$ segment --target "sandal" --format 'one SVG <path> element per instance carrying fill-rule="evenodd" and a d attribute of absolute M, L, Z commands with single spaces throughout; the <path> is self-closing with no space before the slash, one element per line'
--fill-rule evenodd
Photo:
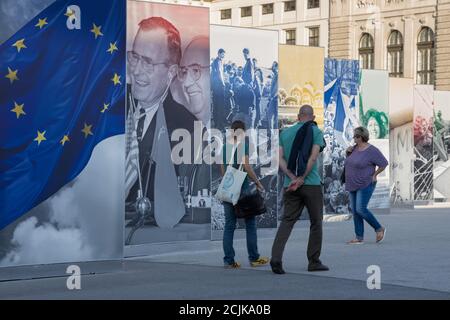
<path fill-rule="evenodd" d="M 347 244 L 362 244 L 365 242 L 362 240 L 357 239 L 353 239 L 349 241 L 348 240 Z"/>
<path fill-rule="evenodd" d="M 386 228 L 385 229 L 384 227 L 382 231 L 375 233 L 377 234 L 376 237 L 376 243 L 380 243 L 384 240 L 386 232 Z"/>

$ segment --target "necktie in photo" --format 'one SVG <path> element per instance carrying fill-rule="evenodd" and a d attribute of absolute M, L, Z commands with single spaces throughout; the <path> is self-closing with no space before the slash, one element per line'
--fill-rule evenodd
<path fill-rule="evenodd" d="M 146 116 L 145 114 L 145 110 L 146 109 L 142 108 L 140 110 L 140 117 L 138 122 L 137 131 L 137 138 L 140 142 L 142 140 L 143 136 L 143 130 Z"/>
<path fill-rule="evenodd" d="M 185 214 L 185 205 L 178 186 L 178 180 L 171 156 L 171 147 L 166 122 L 164 110 L 162 104 L 158 109 L 156 116 L 156 124 L 152 150 L 152 158 L 156 164 L 155 171 L 154 194 L 154 214 L 157 225 L 162 228 L 173 228 L 182 218 Z"/>

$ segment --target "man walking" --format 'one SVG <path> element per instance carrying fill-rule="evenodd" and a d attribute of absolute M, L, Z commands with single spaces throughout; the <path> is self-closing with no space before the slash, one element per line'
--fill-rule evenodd
<path fill-rule="evenodd" d="M 325 145 L 322 133 L 313 121 L 315 118 L 313 108 L 307 104 L 300 108 L 298 116 L 298 123 L 291 127 L 286 129 L 280 134 L 279 165 L 285 176 L 284 184 L 285 190 L 283 199 L 284 205 L 284 213 L 272 247 L 272 256 L 270 264 L 273 272 L 277 274 L 284 274 L 282 259 L 284 249 L 294 225 L 299 218 L 305 206 L 308 210 L 311 224 L 307 253 L 309 262 L 308 271 L 328 271 L 328 267 L 322 264 L 319 258 L 321 253 L 322 241 L 323 198 L 321 182 L 317 166 L 317 159 L 321 150 Z M 299 130 L 304 126 L 303 130 Z"/>

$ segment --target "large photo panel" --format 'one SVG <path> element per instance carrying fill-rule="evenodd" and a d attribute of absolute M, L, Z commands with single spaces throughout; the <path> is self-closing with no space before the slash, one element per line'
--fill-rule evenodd
<path fill-rule="evenodd" d="M 434 177 L 433 185 L 434 189 L 434 198 L 436 202 L 440 201 L 445 202 L 450 199 L 450 184 L 447 182 L 450 181 L 450 91 L 434 91 L 434 134 L 433 141 L 434 165 L 433 173 Z"/>
<path fill-rule="evenodd" d="M 96 2 L 85 0 L 37 1 L 2 1 L 0 25 L 1 34 L 0 45 L 0 116 L 1 121 L 0 140 L 0 266 L 9 266 L 120 259 L 123 255 L 123 204 L 125 108 L 125 1 Z"/>
<path fill-rule="evenodd" d="M 353 129 L 359 126 L 359 79 L 360 75 L 359 62 L 355 60 L 339 60 L 326 58 L 325 63 L 324 88 L 324 137 L 326 141 L 326 146 L 323 152 L 324 208 L 324 214 L 348 214 L 350 211 L 348 194 L 340 179 L 344 166 L 346 149 L 353 144 Z"/>
<path fill-rule="evenodd" d="M 432 85 L 414 85 L 414 126 L 413 124 L 414 139 L 414 200 L 419 201 L 433 201 L 433 122 L 434 118 L 433 111 L 434 89 Z"/>
<path fill-rule="evenodd" d="M 324 48 L 316 47 L 285 45 L 279 45 L 279 52 L 280 57 L 279 98 L 279 102 L 278 111 L 279 115 L 280 131 L 284 126 L 289 126 L 296 123 L 299 109 L 302 105 L 306 104 L 310 105 L 314 108 L 315 120 L 320 128 L 323 129 L 323 119 L 324 111 L 323 98 L 324 76 Z"/>
<path fill-rule="evenodd" d="M 275 228 L 277 224 L 277 174 L 278 168 L 276 158 L 278 147 L 278 136 L 275 131 L 278 127 L 278 31 L 211 25 L 211 69 L 212 115 L 211 127 L 220 133 L 221 144 L 225 141 L 225 133 L 235 119 L 245 122 L 246 129 L 252 129 L 248 136 L 248 141 L 250 145 L 250 159 L 255 171 L 265 188 L 266 205 L 268 209 L 267 213 L 257 218 L 257 224 L 259 228 Z M 212 201 L 212 237 L 216 238 L 215 233 L 220 234 L 224 227 L 224 206 L 213 196 Z M 215 194 L 221 180 L 220 165 L 212 165 L 212 171 L 211 194 Z M 242 220 L 238 226 L 243 227 Z"/>
<path fill-rule="evenodd" d="M 413 126 L 414 104 L 414 83 L 413 79 L 401 78 L 389 78 L 389 93 L 390 155 L 390 169 L 391 183 L 390 198 L 392 207 L 413 207 L 414 177 L 414 161 Z"/>
<path fill-rule="evenodd" d="M 279 86 L 278 90 L 279 100 L 278 108 L 279 126 L 280 133 L 286 128 L 297 123 L 299 110 L 302 105 L 307 104 L 312 106 L 314 110 L 315 120 L 319 128 L 323 131 L 324 117 L 324 97 L 323 93 L 324 83 L 324 48 L 303 46 L 285 45 L 279 45 L 279 53 L 280 57 L 279 62 Z M 282 200 L 284 192 L 284 179 L 285 175 L 280 170 L 278 179 L 279 197 L 278 195 L 279 207 L 278 215 L 280 220 L 283 214 L 283 207 Z M 307 219 L 307 208 L 300 218 Z M 319 166 L 321 167 L 322 157 L 319 157 Z M 318 170 L 322 171 L 322 167 Z"/>
<path fill-rule="evenodd" d="M 175 5 L 128 0 L 127 5 L 127 74 L 126 147 L 125 190 L 126 199 L 125 212 L 125 246 L 179 240 L 197 240 L 210 238 L 210 167 L 201 162 L 201 148 L 194 148 L 194 139 L 202 140 L 202 134 L 209 125 L 210 115 L 209 9 L 202 7 Z"/>
<path fill-rule="evenodd" d="M 359 115 L 361 125 L 367 128 L 369 132 L 370 143 L 376 147 L 382 152 L 386 159 L 389 159 L 389 79 L 388 72 L 384 70 L 368 70 L 362 69 L 361 75 Z M 369 204 L 369 208 L 387 211 L 390 207 L 389 195 L 390 185 L 389 169 L 382 172 L 378 177 L 378 182 Z"/>

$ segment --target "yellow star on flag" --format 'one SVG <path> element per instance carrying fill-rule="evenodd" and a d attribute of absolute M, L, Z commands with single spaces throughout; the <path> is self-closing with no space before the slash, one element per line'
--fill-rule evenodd
<path fill-rule="evenodd" d="M 27 48 L 25 44 L 24 43 L 25 39 L 21 39 L 21 40 L 16 41 L 12 46 L 16 47 L 18 52 L 20 52 L 21 49 L 26 48 Z"/>
<path fill-rule="evenodd" d="M 69 9 L 67 9 L 67 13 L 66 11 L 65 16 L 70 17 L 75 14 L 74 13 L 74 12 Z"/>
<path fill-rule="evenodd" d="M 47 140 L 45 137 L 45 135 L 46 131 L 42 132 L 42 133 L 39 131 L 37 131 L 37 135 L 38 134 L 36 138 L 33 140 L 38 142 L 38 147 L 42 141 Z"/>
<path fill-rule="evenodd" d="M 63 135 L 65 136 L 61 139 L 60 143 L 62 144 L 63 147 L 65 143 L 71 140 L 69 139 L 68 135 Z"/>
<path fill-rule="evenodd" d="M 87 125 L 85 122 L 84 127 L 81 131 L 84 133 L 86 139 L 88 136 L 89 135 L 93 135 L 92 130 L 91 132 L 92 125 Z"/>
<path fill-rule="evenodd" d="M 18 102 L 14 102 L 14 105 L 15 107 L 9 111 L 16 113 L 17 119 L 19 119 L 20 115 L 26 115 L 26 114 L 23 109 L 24 105 L 24 104 L 19 105 L 19 104 L 16 103 Z"/>
<path fill-rule="evenodd" d="M 35 26 L 40 28 L 41 30 L 43 26 L 47 24 L 48 24 L 46 20 L 47 20 L 47 18 L 41 19 L 39 17 L 39 21 Z"/>
<path fill-rule="evenodd" d="M 107 109 L 108 111 L 108 108 L 110 104 L 104 104 L 103 109 L 102 108 L 101 113 L 104 113 Z"/>
<path fill-rule="evenodd" d="M 113 78 L 111 80 L 113 81 L 114 85 L 116 85 L 121 84 L 120 80 L 120 76 L 115 73 Z"/>
<path fill-rule="evenodd" d="M 98 36 L 103 36 L 103 33 L 101 33 L 101 26 L 96 26 L 94 22 L 93 27 L 93 29 L 89 30 L 95 34 L 95 38 L 96 40 Z"/>
<path fill-rule="evenodd" d="M 112 55 L 115 50 L 118 51 L 118 49 L 116 45 L 116 41 L 115 43 L 110 43 L 110 47 L 107 51 L 108 53 L 109 51 Z"/>
<path fill-rule="evenodd" d="M 12 83 L 16 80 L 19 80 L 19 77 L 18 79 L 17 74 L 18 70 L 13 70 L 15 71 L 11 70 L 8 66 L 8 73 L 5 77 L 9 79 L 10 79 L 10 83 Z"/>

